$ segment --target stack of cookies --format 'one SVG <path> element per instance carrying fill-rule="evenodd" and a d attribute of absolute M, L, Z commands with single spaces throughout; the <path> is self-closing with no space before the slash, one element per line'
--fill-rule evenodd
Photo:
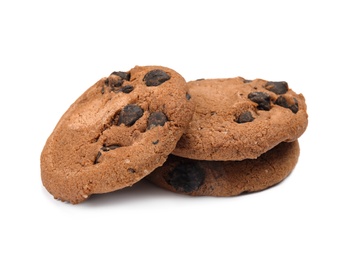
<path fill-rule="evenodd" d="M 57 199 L 75 204 L 82 202 L 92 194 L 112 192 L 131 185 L 145 178 L 160 187 L 179 193 L 191 195 L 232 196 L 265 189 L 283 180 L 293 169 L 298 161 L 299 153 L 298 139 L 307 128 L 308 119 L 304 97 L 292 91 L 285 82 L 272 82 L 259 79 L 249 80 L 240 77 L 219 79 L 202 79 L 186 83 L 183 77 L 172 69 L 159 66 L 137 66 L 127 72 L 115 71 L 109 77 L 101 79 L 78 98 L 61 118 L 45 145 L 41 155 L 41 174 L 43 185 Z"/>

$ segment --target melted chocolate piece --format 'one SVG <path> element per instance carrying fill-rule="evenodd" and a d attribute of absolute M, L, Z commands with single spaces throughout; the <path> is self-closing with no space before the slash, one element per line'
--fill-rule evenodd
<path fill-rule="evenodd" d="M 290 105 L 289 108 L 293 113 L 297 113 L 299 109 L 299 107 L 297 99 L 293 98 L 294 100 L 294 104 Z"/>
<path fill-rule="evenodd" d="M 131 85 L 127 85 L 123 87 L 122 86 L 121 90 L 123 93 L 127 93 L 127 94 L 131 92 L 132 90 L 133 92 L 134 87 Z"/>
<path fill-rule="evenodd" d="M 114 144 L 112 145 L 108 145 L 110 146 L 102 145 L 104 146 L 99 149 L 101 150 L 100 152 L 99 150 L 94 161 L 94 164 L 96 164 L 100 162 L 98 161 L 102 154 L 102 152 L 101 151 L 108 152 L 108 151 L 116 149 L 122 146 Z"/>
<path fill-rule="evenodd" d="M 283 81 L 276 82 L 272 81 L 270 81 L 266 84 L 265 88 L 270 91 L 275 93 L 276 94 L 280 95 L 281 94 L 285 94 L 288 90 L 288 86 L 287 82 Z"/>
<path fill-rule="evenodd" d="M 133 104 L 129 104 L 123 108 L 120 113 L 119 118 L 117 125 L 119 125 L 123 123 L 126 126 L 132 126 L 138 119 L 142 117 L 143 113 L 143 109 L 137 105 Z"/>
<path fill-rule="evenodd" d="M 100 156 L 103 154 L 99 151 L 96 156 L 95 161 L 94 159 L 94 164 L 100 163 L 98 161 L 100 157 Z"/>
<path fill-rule="evenodd" d="M 110 80 L 108 80 L 108 83 L 107 81 L 109 88 L 110 86 L 113 91 L 115 89 L 113 88 L 121 87 L 123 83 L 123 80 L 121 79 L 112 80 L 114 79 Z"/>
<path fill-rule="evenodd" d="M 167 73 L 162 70 L 157 69 L 149 72 L 144 76 L 144 79 L 143 79 L 147 87 L 148 86 L 158 86 L 166 81 L 170 79 L 170 77 Z"/>
<path fill-rule="evenodd" d="M 270 100 L 270 96 L 266 93 L 262 92 L 251 92 L 250 94 L 249 92 L 248 98 L 252 101 L 258 104 L 257 108 L 260 110 L 264 110 L 269 111 L 271 108 Z"/>
<path fill-rule="evenodd" d="M 279 96 L 275 102 L 275 104 L 276 104 L 283 107 L 290 109 L 293 113 L 297 113 L 299 109 L 298 102 L 294 97 L 293 99 L 293 103 L 290 102 L 289 104 L 288 100 L 283 96 Z"/>
<path fill-rule="evenodd" d="M 109 77 L 105 80 L 105 85 L 109 87 L 111 91 L 117 92 L 121 90 L 119 89 L 122 85 L 124 81 L 125 80 L 129 81 L 130 77 L 130 74 L 126 72 L 118 72 L 114 71 L 114 72 L 109 75 L 115 75 L 119 76 L 119 78 Z M 105 89 L 106 88 L 102 87 L 101 92 L 103 94 L 105 93 Z"/>
<path fill-rule="evenodd" d="M 129 81 L 130 79 L 130 73 L 119 71 L 115 71 L 110 74 L 112 75 L 116 75 L 118 76 L 123 80 Z"/>
<path fill-rule="evenodd" d="M 169 173 L 166 179 L 167 183 L 172 186 L 178 191 L 185 192 L 191 192 L 199 189 L 199 188 L 203 183 L 205 178 L 205 174 L 203 170 L 201 169 L 197 163 L 189 162 L 191 163 L 182 163 L 175 167 L 172 172 Z"/>
<path fill-rule="evenodd" d="M 117 91 L 115 90 L 122 86 L 123 82 L 123 80 L 118 78 L 107 78 L 105 81 L 105 85 L 109 87 L 111 91 Z M 104 90 L 104 86 L 101 91 L 101 92 L 103 95 L 105 91 Z"/>
<path fill-rule="evenodd" d="M 167 121 L 167 117 L 166 116 L 163 112 L 158 111 L 156 112 L 151 113 L 148 119 L 148 127 L 146 128 L 150 129 L 154 128 L 154 127 L 159 125 L 160 126 L 164 126 L 165 122 Z"/>
<path fill-rule="evenodd" d="M 112 145 L 108 145 L 110 146 L 103 145 L 103 148 L 102 146 L 101 150 L 106 152 L 112 150 L 116 149 L 122 146 L 115 144 Z"/>
<path fill-rule="evenodd" d="M 251 122 L 255 119 L 254 118 L 250 112 L 249 111 L 245 111 L 247 112 L 242 112 L 244 113 L 240 114 L 236 121 L 238 123 L 244 123 Z"/>

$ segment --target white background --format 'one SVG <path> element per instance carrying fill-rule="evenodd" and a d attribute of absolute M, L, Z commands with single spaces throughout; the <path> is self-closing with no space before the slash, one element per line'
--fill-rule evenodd
<path fill-rule="evenodd" d="M 344 188 L 344 87 L 344 27 L 345 21 L 342 1 L 255 1 L 100 1 L 0 1 L 0 86 L 1 140 L 0 219 L 0 259 L 274 259 L 345 259 Z M 274 81 L 286 80 L 294 91 L 304 94 L 308 105 L 309 123 L 307 131 L 300 139 L 301 153 L 298 164 L 292 174 L 282 184 L 263 192 L 232 198 L 189 197 L 170 193 L 145 182 L 138 183 L 132 187 L 110 194 L 94 196 L 82 204 L 73 205 L 54 200 L 40 182 L 40 154 L 46 140 L 61 116 L 78 96 L 99 79 L 116 70 L 126 71 L 136 65 L 161 65 L 169 67 L 181 73 L 187 81 L 199 78 L 209 78 L 242 76 L 248 79 L 261 78 Z"/>

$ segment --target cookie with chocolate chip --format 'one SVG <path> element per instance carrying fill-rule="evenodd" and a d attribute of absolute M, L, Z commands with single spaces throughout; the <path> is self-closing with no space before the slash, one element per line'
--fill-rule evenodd
<path fill-rule="evenodd" d="M 254 159 L 282 142 L 290 142 L 294 141 L 303 134 L 307 127 L 308 119 L 305 100 L 303 94 L 297 94 L 290 88 L 286 82 L 267 81 L 262 79 L 246 80 L 240 77 L 235 78 L 213 79 L 205 79 L 188 82 L 187 87 L 188 91 L 196 105 L 195 112 L 187 130 L 178 143 L 172 154 L 182 157 L 199 160 L 233 160 Z"/>
<path fill-rule="evenodd" d="M 183 77 L 171 69 L 159 66 L 149 66 L 141 67 L 137 66 L 127 72 L 117 71 L 111 73 L 109 77 L 103 78 L 91 87 L 76 100 L 61 118 L 45 145 L 41 155 L 41 173 L 42 181 L 47 190 L 57 199 L 70 202 L 74 204 L 82 202 L 92 194 L 111 192 L 131 185 L 143 178 L 156 168 L 164 163 L 168 155 L 172 152 L 192 117 L 194 106 L 185 87 L 185 81 Z"/>
<path fill-rule="evenodd" d="M 171 155 L 165 163 L 146 177 L 149 181 L 160 187 L 177 193 L 196 196 L 221 196 L 223 197 L 241 195 L 240 194 L 264 190 L 284 180 L 292 171 L 297 163 L 300 151 L 298 141 L 291 142 L 285 142 L 278 145 L 260 156 L 256 159 L 248 159 L 240 161 L 214 161 L 194 160 Z"/>

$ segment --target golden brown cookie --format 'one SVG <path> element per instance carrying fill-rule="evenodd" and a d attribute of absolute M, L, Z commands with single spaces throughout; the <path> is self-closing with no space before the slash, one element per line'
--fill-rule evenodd
<path fill-rule="evenodd" d="M 165 163 L 145 178 L 162 188 L 178 193 L 196 196 L 233 196 L 245 193 L 264 190 L 284 180 L 292 171 L 297 163 L 299 155 L 299 145 L 297 140 L 289 143 L 284 142 L 263 154 L 256 159 L 248 159 L 240 161 L 208 161 L 194 160 L 171 155 Z"/>
<path fill-rule="evenodd" d="M 302 94 L 297 94 L 289 88 L 287 82 L 273 82 L 257 79 L 252 81 L 237 77 L 238 78 L 215 79 L 195 80 L 187 83 L 188 91 L 196 105 L 195 112 L 186 132 L 182 137 L 173 153 L 175 155 L 192 159 L 203 160 L 240 160 L 257 157 L 282 142 L 292 142 L 302 135 L 307 128 L 308 120 L 305 100 Z"/>
<path fill-rule="evenodd" d="M 137 66 L 127 72 L 113 72 L 108 78 L 103 78 L 81 95 L 62 117 L 47 141 L 41 155 L 41 173 L 42 181 L 47 190 L 57 199 L 70 202 L 74 204 L 82 202 L 92 194 L 109 192 L 129 186 L 143 178 L 156 168 L 164 163 L 168 155 L 172 152 L 192 117 L 194 106 L 185 88 L 185 79 L 176 72 L 166 67 L 154 66 L 141 67 Z"/>

